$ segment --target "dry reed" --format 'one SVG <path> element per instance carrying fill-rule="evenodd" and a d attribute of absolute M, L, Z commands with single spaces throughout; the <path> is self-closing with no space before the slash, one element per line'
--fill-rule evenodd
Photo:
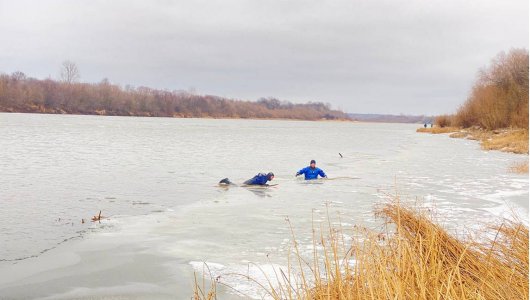
<path fill-rule="evenodd" d="M 415 131 L 422 133 L 441 134 L 451 133 L 460 131 L 462 129 L 455 127 L 433 127 L 431 128 L 419 128 Z"/>
<path fill-rule="evenodd" d="M 495 133 L 495 132 L 487 134 L 481 138 L 481 147 L 485 150 L 498 150 L 506 152 L 511 152 L 521 154 L 529 154 L 529 135 L 528 130 L 507 130 L 499 133 Z"/>
<path fill-rule="evenodd" d="M 194 284 L 193 295 L 192 299 L 197 300 L 212 300 L 217 299 L 217 280 L 213 278 L 209 269 L 206 262 L 203 267 L 203 275 L 207 272 L 210 278 L 207 282 L 205 279 L 207 279 L 203 276 L 200 284 L 196 274 L 194 274 Z M 207 285 L 208 282 L 208 287 Z"/>
<path fill-rule="evenodd" d="M 467 139 L 480 141 L 482 149 L 487 150 L 497 150 L 505 152 L 510 152 L 520 154 L 529 154 L 529 134 L 527 129 L 509 129 L 485 130 L 478 128 L 468 128 L 464 129 L 456 127 L 434 127 L 432 128 L 418 128 L 417 132 L 423 133 L 440 134 L 450 133 L 450 138 L 467 138 Z"/>
<path fill-rule="evenodd" d="M 526 174 L 524 173 L 528 174 L 529 172 L 529 162 L 527 161 L 523 161 L 525 162 L 519 162 L 514 164 L 510 166 L 509 171 L 513 173 Z"/>
<path fill-rule="evenodd" d="M 405 207 L 398 202 L 383 205 L 376 213 L 388 222 L 383 232 L 374 232 L 365 228 L 354 227 L 353 239 L 346 239 L 343 228 L 335 228 L 328 224 L 329 228 L 320 228 L 320 234 L 313 233 L 314 251 L 312 259 L 308 260 L 300 255 L 296 242 L 293 244 L 286 273 L 278 277 L 278 286 L 269 286 L 269 293 L 273 299 L 443 299 L 528 299 L 528 245 L 528 227 L 519 222 L 507 221 L 495 226 L 486 226 L 471 236 L 479 236 L 479 238 L 464 238 L 451 235 L 442 227 L 433 223 L 431 215 L 427 211 Z M 195 299 L 213 299 L 200 297 L 195 293 Z"/>

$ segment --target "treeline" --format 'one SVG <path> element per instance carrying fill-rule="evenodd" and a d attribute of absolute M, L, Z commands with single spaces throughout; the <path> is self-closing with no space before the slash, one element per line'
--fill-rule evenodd
<path fill-rule="evenodd" d="M 468 128 L 474 126 L 490 130 L 502 128 L 522 128 L 528 130 L 529 122 L 529 54 L 527 49 L 513 49 L 507 53 L 502 52 L 493 59 L 490 66 L 480 71 L 477 79 L 467 100 L 458 110 L 456 114 L 439 116 L 434 121 L 440 127 L 450 126 Z"/>
<path fill-rule="evenodd" d="M 349 119 L 346 114 L 337 110 L 332 110 L 329 104 L 311 102 L 304 104 L 297 104 L 272 98 L 263 98 L 257 101 L 246 101 L 230 99 L 208 95 L 196 95 L 192 93 L 181 91 L 169 91 L 153 89 L 146 87 L 122 87 L 112 84 L 106 79 L 97 84 L 85 83 L 77 83 L 71 80 L 58 81 L 50 79 L 41 80 L 27 77 L 24 73 L 16 72 L 12 74 L 0 74 L 0 111 L 9 112 L 88 114 L 128 116 L 184 117 L 237 118 L 276 118 L 310 120 L 330 119 L 328 120 Z"/>
<path fill-rule="evenodd" d="M 399 115 L 379 114 L 368 114 L 348 113 L 348 115 L 352 120 L 366 122 L 394 123 L 422 123 L 420 124 L 428 123 L 432 123 L 433 117 L 421 115 L 402 115 L 404 114 Z"/>

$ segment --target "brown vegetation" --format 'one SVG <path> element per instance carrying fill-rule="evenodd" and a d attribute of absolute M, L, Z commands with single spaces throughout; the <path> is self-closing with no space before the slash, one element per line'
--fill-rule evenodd
<path fill-rule="evenodd" d="M 277 276 L 279 287 L 267 287 L 270 297 L 277 299 L 528 299 L 529 285 L 529 236 L 528 227 L 520 223 L 507 221 L 495 226 L 484 225 L 482 229 L 466 238 L 458 237 L 450 234 L 440 226 L 433 223 L 430 214 L 424 210 L 407 208 L 397 202 L 384 205 L 377 214 L 387 220 L 389 226 L 382 232 L 374 232 L 361 228 L 355 228 L 352 241 L 346 241 L 342 228 L 321 229 L 320 237 L 314 236 L 315 249 L 312 261 L 308 261 L 300 256 L 296 242 L 293 246 L 294 263 L 283 273 Z M 194 299 L 215 299 L 215 280 L 211 280 L 213 286 L 201 289 L 196 286 Z M 301 276 L 295 276 L 294 264 L 300 267 L 295 271 Z"/>
<path fill-rule="evenodd" d="M 98 215 L 93 216 L 91 220 L 93 221 L 91 222 L 99 221 L 101 224 L 101 220 L 104 218 L 101 214 L 101 210 L 100 210 Z"/>
<path fill-rule="evenodd" d="M 419 128 L 416 130 L 417 132 L 426 133 L 439 134 L 452 133 L 458 131 L 460 131 L 460 128 L 450 127 L 439 127 L 425 128 L 421 127 L 423 128 Z"/>
<path fill-rule="evenodd" d="M 451 126 L 452 122 L 453 124 L 452 116 L 448 115 L 440 115 L 435 118 L 434 124 L 439 127 L 443 128 Z"/>
<path fill-rule="evenodd" d="M 465 138 L 474 139 L 469 133 L 468 131 L 464 130 L 458 130 L 460 131 L 452 132 L 453 133 L 449 134 L 449 137 L 454 138 Z"/>
<path fill-rule="evenodd" d="M 480 71 L 479 77 L 472 90 L 471 94 L 466 102 L 457 112 L 452 121 L 452 126 L 462 127 L 466 128 L 474 126 L 489 130 L 512 127 L 515 128 L 524 128 L 528 130 L 529 92 L 529 55 L 527 49 L 513 49 L 508 54 L 501 52 L 491 63 L 490 67 Z"/>
<path fill-rule="evenodd" d="M 528 154 L 529 152 L 528 144 L 529 140 L 529 135 L 528 130 L 507 130 L 509 131 L 492 132 L 488 132 L 485 137 L 481 137 L 481 145 L 482 149 L 487 150 L 500 150 L 506 152 L 510 152 L 522 154 Z"/>
<path fill-rule="evenodd" d="M 131 116 L 188 117 L 233 118 L 271 118 L 314 120 L 327 119 L 331 120 L 342 119 L 349 119 L 346 114 L 340 111 L 331 109 L 329 104 L 317 103 L 296 104 L 271 98 L 263 98 L 255 102 L 230 99 L 208 95 L 198 95 L 182 91 L 174 91 L 158 90 L 145 87 L 122 87 L 112 84 L 106 79 L 96 84 L 75 82 L 79 77 L 79 72 L 74 64 L 66 61 L 63 65 L 62 81 L 55 81 L 50 79 L 42 80 L 27 77 L 21 72 L 16 72 L 10 75 L 0 73 L 0 111 L 7 112 L 56 113 Z"/>
<path fill-rule="evenodd" d="M 416 132 L 436 134 L 441 134 L 450 133 L 450 138 L 465 138 L 480 141 L 482 150 L 499 150 L 504 152 L 508 152 L 520 154 L 529 154 L 529 134 L 527 129 L 511 129 L 489 130 L 484 130 L 476 127 L 464 129 L 453 127 L 434 127 L 432 128 L 418 128 Z"/>
<path fill-rule="evenodd" d="M 436 128 L 420 128 L 416 132 L 441 133 L 453 133 L 449 136 L 456 138 L 467 138 L 481 141 L 482 148 L 486 150 L 499 150 L 508 152 L 528 154 L 529 134 L 528 136 L 529 116 L 529 55 L 527 49 L 513 49 L 507 54 L 503 52 L 493 59 L 489 67 L 480 71 L 478 78 L 467 101 L 459 109 L 455 115 L 442 115 L 435 118 Z"/>
<path fill-rule="evenodd" d="M 529 162 L 527 161 L 522 162 L 516 163 L 511 166 L 510 167 L 510 172 L 522 174 L 528 174 L 529 172 Z"/>

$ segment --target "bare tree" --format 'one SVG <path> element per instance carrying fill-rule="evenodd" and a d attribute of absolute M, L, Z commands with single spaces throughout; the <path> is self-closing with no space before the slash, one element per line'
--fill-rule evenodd
<path fill-rule="evenodd" d="M 26 79 L 26 75 L 23 72 L 19 71 L 15 71 L 17 72 L 13 72 L 11 76 L 15 81 L 21 81 Z"/>
<path fill-rule="evenodd" d="M 62 63 L 61 74 L 61 78 L 64 82 L 71 83 L 76 82 L 80 77 L 79 69 L 75 63 L 67 60 Z"/>

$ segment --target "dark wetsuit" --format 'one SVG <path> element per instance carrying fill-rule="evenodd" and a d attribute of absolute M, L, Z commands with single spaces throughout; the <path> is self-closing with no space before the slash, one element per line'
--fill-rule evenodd
<path fill-rule="evenodd" d="M 244 182 L 245 185 L 266 185 L 267 183 L 270 179 L 268 175 L 266 174 L 260 173 L 258 174 L 252 178 Z"/>

